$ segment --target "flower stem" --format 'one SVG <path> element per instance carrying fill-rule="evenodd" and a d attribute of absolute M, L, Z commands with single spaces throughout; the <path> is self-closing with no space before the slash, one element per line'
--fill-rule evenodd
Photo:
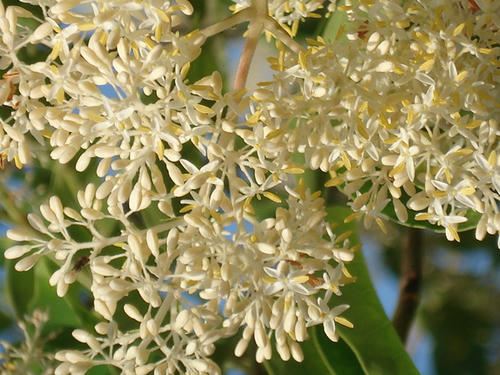
<path fill-rule="evenodd" d="M 276 39 L 280 40 L 280 41 L 294 52 L 297 53 L 305 49 L 291 37 L 283 28 L 273 17 L 267 16 L 265 20 L 265 26 L 266 30 L 272 33 Z"/>
<path fill-rule="evenodd" d="M 395 328 L 402 342 L 405 343 L 419 303 L 420 293 L 422 281 L 422 269 L 423 247 L 422 231 L 416 228 L 408 228 L 404 237 L 403 252 L 401 262 L 401 275 L 399 298 L 397 306 L 392 321 Z"/>
<path fill-rule="evenodd" d="M 206 27 L 199 31 L 203 34 L 208 38 L 224 31 L 241 23 L 246 22 L 250 20 L 251 12 L 251 8 L 246 8 L 237 13 L 230 16 L 222 21 Z"/>

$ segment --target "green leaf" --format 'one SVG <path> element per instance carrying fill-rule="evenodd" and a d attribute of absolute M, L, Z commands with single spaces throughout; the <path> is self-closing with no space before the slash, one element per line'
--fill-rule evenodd
<path fill-rule="evenodd" d="M 341 337 L 337 343 L 332 343 L 330 339 L 326 336 L 322 327 L 316 326 L 312 331 L 311 338 L 316 349 L 325 363 L 328 363 L 333 372 L 334 373 L 340 375 L 360 375 L 364 373 L 358 360 L 351 348 L 347 344 Z"/>
<path fill-rule="evenodd" d="M 352 349 L 359 361 L 364 371 L 368 375 L 400 374 L 409 375 L 419 374 L 382 307 L 370 278 L 363 254 L 360 250 L 348 265 L 349 272 L 358 279 L 355 283 L 345 285 L 342 289 L 342 296 L 334 300 L 336 304 L 346 303 L 352 306 L 342 315 L 354 324 L 354 329 L 336 325 L 340 335 Z M 356 231 L 354 222 L 346 224 L 342 220 L 353 212 L 345 206 L 335 206 L 327 209 L 329 222 L 335 222 L 339 224 L 335 229 L 335 233 L 342 233 L 348 230 Z M 353 234 L 350 238 L 351 245 L 355 245 L 359 240 Z"/>
<path fill-rule="evenodd" d="M 25 314 L 28 313 L 28 307 L 34 295 L 35 277 L 35 272 L 33 268 L 29 271 L 21 272 L 16 271 L 14 267 L 16 262 L 8 260 L 5 263 L 6 276 L 5 289 L 6 298 L 9 304 L 12 308 L 17 319 L 22 319 Z"/>
<path fill-rule="evenodd" d="M 117 372 L 114 367 L 103 365 L 99 365 L 101 366 L 95 366 L 88 370 L 86 374 L 89 375 L 109 375 L 117 373 Z"/>
<path fill-rule="evenodd" d="M 274 350 L 272 360 L 264 362 L 264 366 L 269 375 L 279 375 L 283 374 L 294 375 L 303 375 L 305 371 L 310 374 L 333 375 L 363 375 L 364 373 L 354 353 L 342 338 L 336 343 L 330 341 L 323 331 L 322 327 L 316 326 L 309 329 L 310 338 L 301 345 L 304 355 L 304 361 L 299 363 L 291 359 L 286 362 L 281 360 L 278 353 Z"/>
<path fill-rule="evenodd" d="M 56 288 L 49 285 L 49 281 L 52 271 L 47 259 L 41 259 L 38 263 L 35 269 L 35 275 L 36 283 L 35 287 L 34 298 L 30 305 L 30 310 L 37 308 L 47 309 L 49 314 L 49 319 L 45 326 L 48 331 L 63 327 L 81 327 L 83 324 L 82 320 L 72 304 L 70 302 L 70 297 L 66 297 L 62 298 L 56 295 Z"/>

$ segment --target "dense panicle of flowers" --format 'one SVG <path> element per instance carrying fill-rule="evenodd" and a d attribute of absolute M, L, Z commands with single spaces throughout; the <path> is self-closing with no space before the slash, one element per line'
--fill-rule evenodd
<path fill-rule="evenodd" d="M 217 373 L 217 366 L 207 358 L 214 352 L 214 341 L 235 334 L 241 326 L 245 326 L 242 337 L 235 349 L 237 355 L 243 354 L 250 340 L 254 339 L 258 347 L 257 360 L 269 359 L 271 355 L 271 338 L 274 333 L 277 351 L 283 359 L 302 360 L 302 351 L 297 343 L 307 339 L 307 325 L 323 324 L 326 333 L 333 341 L 338 338 L 333 322 L 350 325 L 348 321 L 339 316 L 348 306 L 342 305 L 330 309 L 329 304 L 332 294 L 340 294 L 339 287 L 352 278 L 342 262 L 351 260 L 353 255 L 345 236 L 336 237 L 324 221 L 323 201 L 317 194 L 311 195 L 301 183 L 296 191 L 291 190 L 287 208 L 278 208 L 275 217 L 259 222 L 250 215 L 243 214 L 253 225 L 252 231 L 237 230 L 234 234 L 224 229 L 236 220 L 232 212 L 212 213 L 199 206 L 185 215 L 145 229 L 138 229 L 126 212 L 114 208 L 112 213 L 102 213 L 102 201 L 95 198 L 95 186 L 89 185 L 77 195 L 81 211 L 62 206 L 58 197 L 52 197 L 47 205 L 40 206 L 42 217 L 32 214 L 27 217 L 36 234 L 20 229 L 8 231 L 10 239 L 32 243 L 12 247 L 5 252 L 6 258 L 15 258 L 30 253 L 15 265 L 19 271 L 28 270 L 43 255 L 52 255 L 62 265 L 50 278 L 50 284 L 56 286 L 58 295 L 63 296 L 78 276 L 77 264 L 86 257 L 92 274 L 91 292 L 94 298 L 94 308 L 107 321 L 96 325 L 97 337 L 80 330 L 74 332 L 75 339 L 90 345 L 85 352 L 61 351 L 55 358 L 63 362 L 55 374 L 82 374 L 94 365 L 110 364 L 119 368 L 125 373 L 148 373 L 152 370 L 170 373 Z M 122 332 L 112 319 L 118 307 L 136 322 L 136 328 Z M 99 221 L 120 220 L 120 235 L 110 236 L 99 229 Z M 74 241 L 68 234 L 68 228 L 77 226 L 87 230 L 92 240 L 87 242 Z M 147 304 L 143 311 L 120 300 L 135 292 Z M 147 361 L 157 352 L 162 354 L 156 362 Z M 328 264 L 331 259 L 337 260 L 336 266 Z"/>
<path fill-rule="evenodd" d="M 87 268 L 95 309 L 103 318 L 92 333 L 76 330 L 75 339 L 88 345 L 88 350 L 59 352 L 57 374 L 82 374 L 95 365 L 113 365 L 126 374 L 213 374 L 221 371 L 210 359 L 218 339 L 242 333 L 234 352 L 242 356 L 251 340 L 257 344 L 256 359 L 260 362 L 270 358 L 274 346 L 282 359 L 304 359 L 299 343 L 307 339 L 307 327 L 321 324 L 330 340 L 337 340 L 336 323 L 352 326 L 342 315 L 348 305 L 334 306 L 342 285 L 353 280 L 345 265 L 354 255 L 347 234 L 336 236 L 327 222 L 323 199 L 294 178 L 307 168 L 319 169 L 332 175 L 326 186 L 340 186 L 352 200 L 351 207 L 382 226 L 389 202 L 401 222 L 408 220 L 408 209 L 419 212 L 415 218 L 445 227 L 448 239 L 458 239 L 457 225 L 467 220 L 466 212 L 480 213 L 476 236 L 499 232 L 500 151 L 498 144 L 498 20 L 488 15 L 499 11 L 499 1 L 404 2 L 360 0 L 356 6 L 347 1 L 339 10 L 346 12 L 350 25 L 329 40 L 310 40 L 306 48 L 292 42 L 299 22 L 324 7 L 333 10 L 335 2 L 312 1 L 235 1 L 233 17 L 209 28 L 184 34 L 178 31 L 194 10 L 187 0 L 111 1 L 29 0 L 43 9 L 43 21 L 19 7 L 0 7 L 0 69 L 4 70 L 0 92 L 2 104 L 11 108 L 11 115 L 0 123 L 0 155 L 20 167 L 45 152 L 62 164 L 75 160 L 77 172 L 95 166 L 100 182 L 83 186 L 77 197 L 79 208 L 65 207 L 56 195 L 27 218 L 32 229 L 10 229 L 7 237 L 20 243 L 4 251 L 7 258 L 20 258 L 15 267 L 20 271 L 31 269 L 42 256 L 49 256 L 60 265 L 49 280 L 61 297 Z M 198 58 L 206 38 L 237 23 L 250 20 L 275 36 L 280 56 L 270 60 L 275 77 L 247 95 L 244 90 L 223 92 L 221 75 L 216 72 L 192 83 L 187 80 L 190 64 Z M 17 52 L 28 44 L 44 45 L 50 52 L 45 59 L 30 65 L 19 60 Z M 273 216 L 257 221 L 254 202 L 263 198 L 276 205 Z M 41 24 L 33 31 L 17 24 L 17 17 L 30 18 Z M 113 316 L 123 311 L 130 319 L 132 328 L 119 327 Z M 294 153 L 304 153 L 306 165 L 292 162 Z M 268 5 L 269 16 L 253 11 L 253 6 Z M 136 306 L 126 302 L 128 295 L 140 298 L 145 303 Z M 154 221 L 142 221 L 154 212 Z M 75 228 L 85 235 L 74 238 Z M 103 87 L 115 92 L 104 96 Z"/>
<path fill-rule="evenodd" d="M 218 366 L 209 359 L 218 339 L 238 334 L 240 327 L 245 327 L 234 353 L 243 355 L 251 339 L 257 343 L 256 360 L 270 359 L 273 343 L 282 359 L 304 359 L 299 343 L 307 338 L 307 326 L 321 324 L 332 341 L 338 338 L 334 323 L 351 324 L 339 315 L 349 306 L 336 306 L 333 296 L 341 293 L 339 287 L 352 279 L 344 264 L 352 259 L 353 251 L 346 236 L 335 236 L 326 222 L 323 199 L 307 190 L 303 182 L 295 186 L 289 180 L 304 170 L 283 157 L 281 143 L 268 138 L 263 122 L 239 119 L 251 101 L 242 91 L 225 93 L 217 71 L 193 84 L 186 79 L 190 64 L 199 55 L 206 36 L 197 30 L 183 36 L 174 29 L 194 10 L 186 0 L 166 1 L 33 2 L 42 6 L 45 20 L 34 32 L 16 27 L 16 15 L 37 19 L 19 7 L 2 8 L 0 21 L 3 28 L 2 66 L 5 70 L 2 103 L 12 108 L 11 116 L 2 123 L 2 153 L 21 166 L 48 149 L 51 158 L 63 164 L 75 160 L 77 172 L 86 170 L 94 158 L 100 183 L 83 186 L 77 197 L 79 209 L 64 206 L 56 195 L 40 207 L 40 214 L 28 214 L 29 229 L 14 229 L 7 232 L 10 239 L 21 242 L 5 251 L 6 258 L 21 258 L 16 265 L 17 271 L 30 270 L 42 256 L 49 256 L 60 265 L 49 280 L 62 298 L 83 271 L 90 270 L 89 286 L 95 309 L 105 320 L 95 327 L 96 334 L 75 330 L 74 338 L 88 345 L 87 351 L 60 351 L 55 358 L 62 362 L 55 374 L 83 374 L 91 367 L 104 364 L 119 367 L 124 374 L 169 373 L 219 373 Z M 51 49 L 45 60 L 29 65 L 15 59 L 16 51 L 27 43 L 41 44 Z M 279 206 L 272 217 L 262 221 L 255 220 L 253 200 L 267 199 Z M 113 319 L 118 310 L 125 313 L 136 326 L 124 331 Z M 145 225 L 137 220 L 137 215 L 154 209 L 156 224 Z M 187 160 L 184 147 L 195 147 L 202 161 Z M 142 307 L 125 303 L 126 296 L 136 295 L 145 302 Z M 290 195 L 283 203 L 277 189 Z M 115 95 L 103 95 L 103 86 L 113 91 Z M 72 236 L 77 227 L 82 234 L 77 240 Z"/>
<path fill-rule="evenodd" d="M 365 214 L 367 224 L 374 219 L 384 228 L 385 209 L 390 202 L 400 222 L 408 221 L 408 209 L 419 212 L 414 218 L 444 227 L 448 240 L 459 240 L 457 225 L 468 220 L 467 214 L 473 212 L 480 216 L 475 236 L 482 240 L 487 232 L 494 235 L 500 231 L 498 205 L 500 189 L 499 109 L 500 51 L 498 44 L 498 20 L 491 15 L 500 13 L 499 1 L 481 2 L 466 1 L 432 2 L 407 1 L 402 5 L 395 1 L 360 1 L 360 7 L 348 4 L 343 7 L 350 22 L 350 30 L 331 36 L 331 42 L 318 38 L 299 54 L 289 52 L 281 44 L 279 57 L 272 61 L 276 79 L 253 94 L 259 104 L 253 111 L 267 126 L 267 133 L 279 131 L 283 134 L 282 145 L 292 152 L 303 152 L 309 167 L 331 173 L 327 186 L 340 186 L 352 199 L 351 208 Z"/>
<path fill-rule="evenodd" d="M 18 54 L 21 49 L 31 44 L 40 44 L 50 47 L 49 39 L 53 33 L 51 24 L 47 21 L 41 23 L 34 31 L 26 26 L 18 25 L 18 19 L 22 17 L 27 18 L 33 18 L 30 12 L 20 7 L 12 6 L 6 8 L 0 3 L 0 70 L 5 71 L 2 76 L 0 88 L 0 104 L 13 108 L 9 117 L 0 119 L 0 159 L 14 162 L 19 168 L 31 160 L 31 154 L 29 142 L 29 134 L 38 142 L 43 143 L 44 129 L 43 123 L 39 121 L 39 110 L 43 107 L 38 98 L 31 97 L 30 92 L 33 86 L 42 83 L 45 76 L 32 70 L 18 58 Z"/>
<path fill-rule="evenodd" d="M 337 1 L 313 0 L 274 0 L 268 2 L 268 6 L 269 14 L 281 24 L 284 25 L 291 26 L 294 31 L 297 30 L 299 22 L 308 17 L 322 17 L 317 12 L 323 8 L 325 3 L 329 3 L 329 10 L 333 10 L 333 4 Z M 236 3 L 230 8 L 236 11 L 247 8 L 253 4 L 254 0 L 232 0 Z"/>

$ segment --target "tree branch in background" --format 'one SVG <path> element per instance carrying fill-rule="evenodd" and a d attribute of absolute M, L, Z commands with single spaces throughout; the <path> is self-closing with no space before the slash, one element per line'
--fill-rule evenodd
<path fill-rule="evenodd" d="M 399 298 L 397 306 L 393 318 L 393 325 L 401 339 L 402 342 L 405 343 L 419 303 L 422 280 L 423 240 L 421 230 L 417 228 L 406 228 L 406 233 L 403 241 L 403 252 L 401 262 L 401 276 Z"/>
<path fill-rule="evenodd" d="M 268 12 L 267 0 L 257 0 L 254 4 L 254 8 L 250 8 L 254 12 L 252 15 L 246 37 L 246 41 L 240 58 L 233 87 L 234 91 L 243 90 L 246 86 L 246 82 L 251 63 L 258 43 L 259 37 L 264 29 L 264 25 L 263 22 Z"/>
<path fill-rule="evenodd" d="M 248 29 L 247 39 L 242 52 L 239 62 L 237 70 L 233 87 L 235 91 L 244 89 L 246 85 L 246 82 L 254 53 L 257 46 L 258 40 L 263 28 L 261 24 L 250 24 L 249 31 Z"/>

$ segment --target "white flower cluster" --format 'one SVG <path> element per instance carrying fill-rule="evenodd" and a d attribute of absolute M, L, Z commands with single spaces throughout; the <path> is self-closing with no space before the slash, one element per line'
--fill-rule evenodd
<path fill-rule="evenodd" d="M 21 7 L 11 6 L 6 9 L 0 4 L 0 70 L 5 71 L 2 76 L 0 88 L 0 104 L 13 108 L 10 115 L 7 119 L 0 118 L 0 160 L 14 161 L 19 168 L 30 161 L 31 155 L 25 134 L 30 133 L 38 142 L 43 142 L 43 136 L 42 131 L 44 127 L 36 113 L 43 105 L 39 102 L 39 98 L 32 98 L 28 95 L 31 90 L 29 80 L 34 79 L 38 81 L 43 80 L 43 75 L 34 73 L 19 60 L 18 53 L 22 48 L 30 44 L 48 44 L 47 38 L 52 32 L 52 25 L 48 22 L 44 22 L 34 31 L 26 26 L 18 25 L 18 17 L 33 18 L 32 14 Z M 32 118 L 27 117 L 29 112 L 33 112 Z"/>
<path fill-rule="evenodd" d="M 45 16 L 42 21 L 19 7 L 0 8 L 2 68 L 8 71 L 3 75 L 2 104 L 12 108 L 10 117 L 1 121 L 1 155 L 21 166 L 45 151 L 62 165 L 75 159 L 77 172 L 87 169 L 94 159 L 101 184 L 89 184 L 78 193 L 79 210 L 64 206 L 56 195 L 27 218 L 32 229 L 10 229 L 8 238 L 23 243 L 5 250 L 7 259 L 21 258 L 16 265 L 17 271 L 29 270 L 44 255 L 61 264 L 49 281 L 63 297 L 71 284 L 89 268 L 95 310 L 103 317 L 94 334 L 78 330 L 73 333 L 76 339 L 88 345 L 88 350 L 59 352 L 56 358 L 62 362 L 55 374 L 83 374 L 92 366 L 109 365 L 119 368 L 124 374 L 215 374 L 221 370 L 210 359 L 216 340 L 243 332 L 234 354 L 243 355 L 250 340 L 257 342 L 256 360 L 270 359 L 273 343 L 282 359 L 303 360 L 299 343 L 307 338 L 307 326 L 322 324 L 327 335 L 337 341 L 335 322 L 351 327 L 351 323 L 339 315 L 349 306 L 334 306 L 339 287 L 352 279 L 344 264 L 354 257 L 347 235 L 335 236 L 326 221 L 323 198 L 309 192 L 303 182 L 291 184 L 292 177 L 305 170 L 290 161 L 277 136 L 271 135 L 257 117 L 241 120 L 242 114 L 252 100 L 242 91 L 223 93 L 221 78 L 217 72 L 191 84 L 186 78 L 192 61 L 196 60 L 206 37 L 200 30 L 181 36 L 174 28 L 194 10 L 186 0 L 128 2 L 107 0 L 83 2 L 65 0 L 39 2 Z M 51 51 L 45 60 L 29 65 L 17 58 L 17 51 L 30 43 L 43 45 Z M 257 221 L 253 201 L 264 199 L 278 206 L 272 218 Z M 17 16 L 42 22 L 34 31 L 18 27 Z M 126 330 L 113 319 L 118 310 L 130 318 Z M 142 223 L 140 214 L 154 215 L 154 223 Z M 114 98 L 101 93 L 104 85 L 115 92 Z M 279 193 L 289 196 L 282 202 Z"/>
<path fill-rule="evenodd" d="M 298 26 L 298 22 L 308 17 L 319 17 L 320 15 L 314 12 L 322 8 L 326 0 L 273 0 L 268 2 L 268 6 L 269 14 L 276 19 L 279 23 L 291 25 L 293 23 L 297 23 L 296 27 Z M 253 4 L 254 0 L 233 0 L 234 4 L 231 8 L 232 10 L 237 11 L 247 8 Z M 330 2 L 335 4 L 335 0 Z"/>
<path fill-rule="evenodd" d="M 346 2 L 344 8 L 350 21 L 350 30 L 344 35 L 332 36 L 333 41 L 328 42 L 320 38 L 298 55 L 281 47 L 280 55 L 271 64 L 276 71 L 275 80 L 253 94 L 258 103 L 252 111 L 267 128 L 263 132 L 284 134 L 279 147 L 304 153 L 309 168 L 330 172 L 331 177 L 326 186 L 340 186 L 352 200 L 351 208 L 365 215 L 367 225 L 374 219 L 385 230 L 383 222 L 390 202 L 400 222 L 408 221 L 409 210 L 418 211 L 414 219 L 445 227 L 448 240 L 459 240 L 458 224 L 466 222 L 470 213 L 480 216 L 476 229 L 476 237 L 481 240 L 487 233 L 494 234 L 500 231 L 499 197 L 500 192 L 499 97 L 500 66 L 499 21 L 491 15 L 500 13 L 500 1 L 437 1 L 433 2 L 407 1 L 402 5 L 397 1 L 360 1 L 359 7 Z"/>
<path fill-rule="evenodd" d="M 476 231 L 477 238 L 500 231 L 498 204 L 500 190 L 499 109 L 499 71 L 498 20 L 492 16 L 500 11 L 500 2 L 483 0 L 423 1 L 370 0 L 348 1 L 339 9 L 346 12 L 349 22 L 330 42 L 319 38 L 303 48 L 291 39 L 299 21 L 324 6 L 323 1 L 236 1 L 233 17 L 204 30 L 182 35 L 176 29 L 194 10 L 188 0 L 29 1 L 42 7 L 43 21 L 19 7 L 0 7 L 0 67 L 3 71 L 0 101 L 12 109 L 10 116 L 0 121 L 0 155 L 20 167 L 44 152 L 62 164 L 75 160 L 77 172 L 95 164 L 100 183 L 83 186 L 77 197 L 80 209 L 65 207 L 55 195 L 28 219 L 32 229 L 9 230 L 9 239 L 27 243 L 7 249 L 6 258 L 22 258 L 15 267 L 20 271 L 29 269 L 43 256 L 50 256 L 61 265 L 49 280 L 61 297 L 86 268 L 90 269 L 94 307 L 105 320 L 96 326 L 96 335 L 77 329 L 74 338 L 89 345 L 86 351 L 60 351 L 57 374 L 82 374 L 95 365 L 113 365 L 126 374 L 213 374 L 221 371 L 210 359 L 216 340 L 243 332 L 234 353 L 241 356 L 252 339 L 257 345 L 256 360 L 270 359 L 273 345 L 283 360 L 303 360 L 299 343 L 307 338 L 308 326 L 322 324 L 329 339 L 338 340 L 334 322 L 352 326 L 341 314 L 348 305 L 335 306 L 335 296 L 351 277 L 344 264 L 354 256 L 346 234 L 336 237 L 325 219 L 324 199 L 293 178 L 311 167 L 331 174 L 327 186 L 339 186 L 352 200 L 352 208 L 382 226 L 389 207 L 403 223 L 417 210 L 416 219 L 445 227 L 447 238 L 458 240 L 458 227 L 472 211 L 481 216 Z M 270 60 L 276 76 L 245 97 L 245 90 L 223 92 L 220 74 L 216 72 L 193 83 L 186 78 L 207 37 L 247 20 L 252 30 L 272 32 L 278 40 L 279 57 Z M 29 44 L 39 44 L 51 51 L 46 59 L 30 65 L 20 60 L 17 52 Z M 271 219 L 256 220 L 255 201 L 265 199 L 277 207 Z M 18 23 L 19 16 L 40 22 L 34 31 Z M 124 328 L 113 317 L 122 310 L 131 320 Z M 291 161 L 293 153 L 305 154 L 306 166 Z M 102 94 L 103 86 L 115 91 L 113 98 Z"/>
<path fill-rule="evenodd" d="M 88 262 L 92 276 L 91 292 L 94 298 L 94 308 L 107 322 L 96 325 L 98 338 L 80 330 L 74 332 L 75 339 L 90 345 L 86 352 L 64 351 L 55 357 L 62 362 L 55 374 L 83 374 L 92 366 L 111 364 L 130 374 L 146 374 L 153 370 L 163 373 L 217 373 L 217 366 L 206 358 L 213 353 L 215 340 L 236 334 L 240 326 L 244 326 L 243 335 L 235 349 L 235 355 L 242 355 L 251 339 L 257 343 L 257 361 L 271 357 L 271 336 L 274 332 L 278 352 L 283 359 L 302 360 L 302 351 L 297 343 L 307 339 L 306 326 L 323 323 L 326 334 L 333 340 L 338 340 L 334 322 L 350 325 L 340 314 L 348 307 L 342 304 L 331 309 L 328 305 L 333 294 L 340 294 L 339 287 L 351 278 L 342 261 L 350 261 L 353 255 L 345 235 L 336 237 L 324 223 L 323 200 L 303 190 L 291 191 L 287 209 L 278 208 L 276 217 L 259 222 L 246 215 L 253 225 L 251 233 L 241 229 L 232 234 L 223 228 L 236 220 L 229 211 L 216 215 L 198 206 L 184 216 L 141 230 L 136 227 L 129 216 L 121 210 L 106 214 L 101 211 L 102 201 L 95 199 L 95 186 L 89 185 L 78 196 L 81 212 L 62 205 L 58 197 L 51 197 L 49 204 L 39 207 L 43 218 L 31 213 L 27 218 L 38 235 L 22 229 L 9 230 L 8 236 L 13 240 L 31 242 L 6 249 L 6 258 L 17 258 L 30 253 L 16 264 L 16 270 L 29 270 L 42 255 L 51 255 L 62 264 L 49 280 L 61 298 L 76 279 L 84 262 Z M 112 319 L 119 306 L 137 324 L 123 333 Z M 108 237 L 99 230 L 99 223 L 106 220 L 120 220 L 120 235 Z M 91 241 L 78 243 L 69 236 L 70 228 L 83 227 Z M 144 302 L 144 312 L 132 304 L 122 302 L 128 296 L 139 296 Z M 334 258 L 339 264 L 334 267 L 328 263 Z"/>

